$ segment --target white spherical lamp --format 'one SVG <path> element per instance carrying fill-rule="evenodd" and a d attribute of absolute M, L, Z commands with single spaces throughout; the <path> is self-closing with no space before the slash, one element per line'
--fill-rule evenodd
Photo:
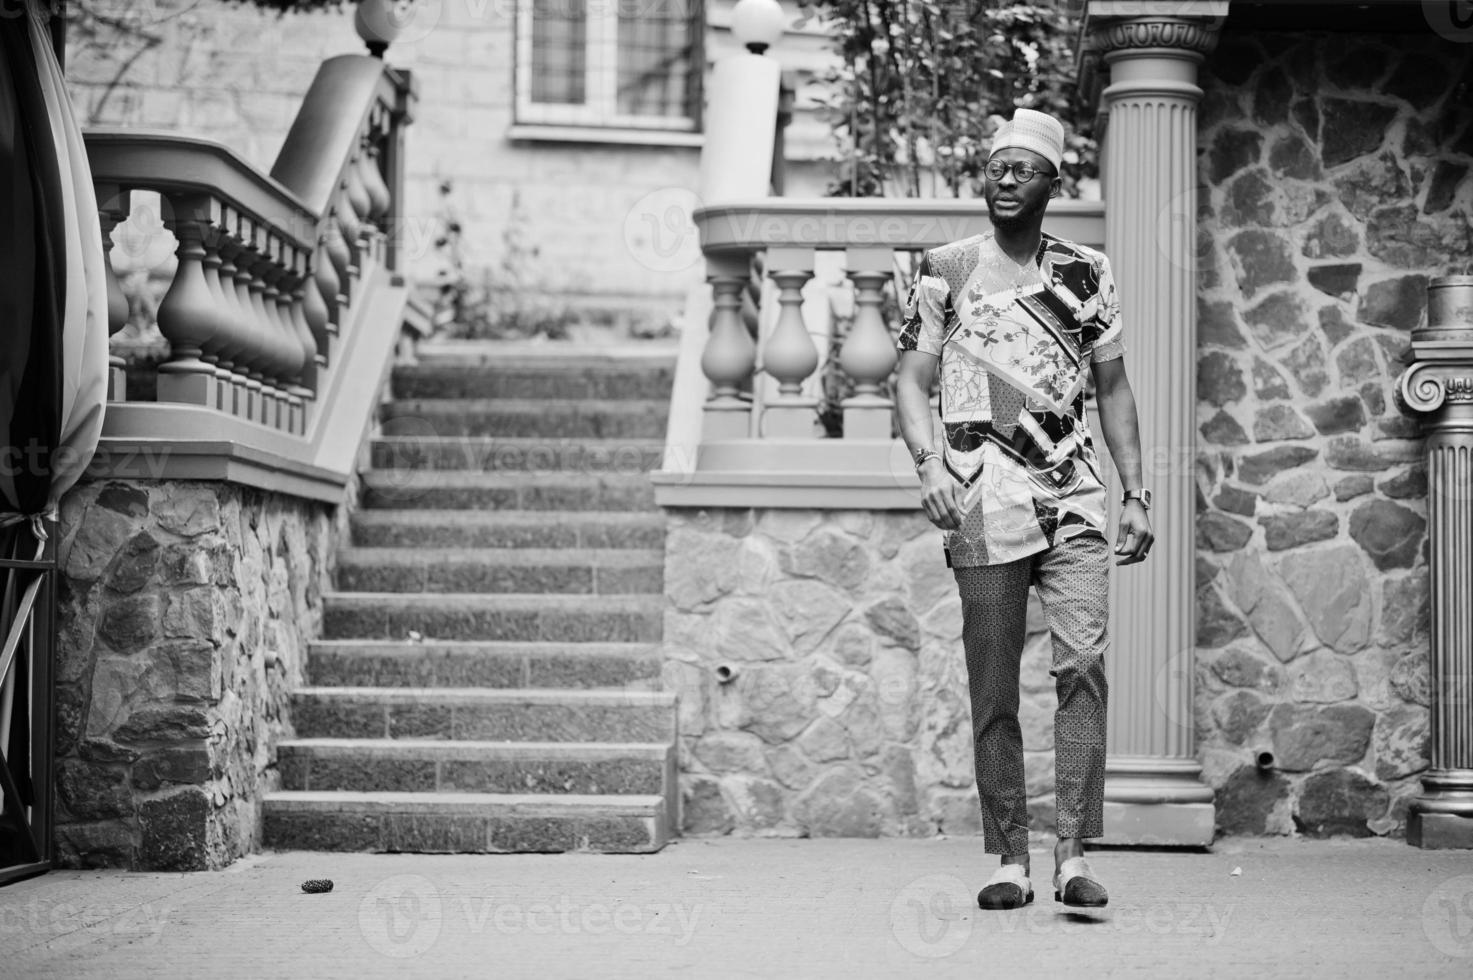
<path fill-rule="evenodd" d="M 749 50 L 759 54 L 776 44 L 783 34 L 785 16 L 779 0 L 740 0 L 733 9 L 731 17 L 731 30 L 736 39 Z"/>

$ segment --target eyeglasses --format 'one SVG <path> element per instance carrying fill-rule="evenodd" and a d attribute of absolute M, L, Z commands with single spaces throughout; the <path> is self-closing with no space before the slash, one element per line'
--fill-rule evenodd
<path fill-rule="evenodd" d="M 1051 179 L 1056 175 L 1048 171 L 1037 169 L 1025 161 L 1016 162 L 1010 165 L 1000 161 L 993 160 L 988 162 L 983 170 L 988 179 L 995 182 L 1000 181 L 1010 172 L 1019 184 L 1027 183 L 1037 175 L 1043 175 Z"/>

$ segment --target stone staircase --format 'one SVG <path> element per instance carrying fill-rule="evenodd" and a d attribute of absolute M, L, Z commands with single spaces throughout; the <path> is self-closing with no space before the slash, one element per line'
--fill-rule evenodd
<path fill-rule="evenodd" d="M 517 353 L 488 345 L 481 354 L 431 355 L 395 370 L 381 438 L 374 439 L 350 546 L 339 551 L 336 591 L 325 596 L 323 639 L 309 649 L 307 684 L 292 701 L 296 736 L 277 746 L 282 788 L 265 799 L 265 845 L 273 848 L 423 852 L 656 851 L 678 827 L 674 695 L 660 690 L 658 650 L 663 620 L 663 516 L 655 507 L 647 473 L 659 466 L 674 359 L 663 355 Z"/>

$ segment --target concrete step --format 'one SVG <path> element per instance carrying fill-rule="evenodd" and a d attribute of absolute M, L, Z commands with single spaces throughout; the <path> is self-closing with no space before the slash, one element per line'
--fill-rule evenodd
<path fill-rule="evenodd" d="M 642 684 L 658 690 L 662 665 L 658 645 L 631 643 L 477 643 L 329 640 L 312 642 L 306 668 L 311 683 L 318 686 L 563 688 L 636 687 Z"/>
<path fill-rule="evenodd" d="M 392 436 L 371 439 L 370 458 L 372 467 L 379 470 L 402 469 L 502 472 L 554 471 L 586 475 L 643 475 L 660 468 L 664 458 L 663 440 L 617 439 L 600 440 L 592 439 L 513 438 L 471 436 Z"/>
<path fill-rule="evenodd" d="M 428 398 L 605 399 L 668 399 L 673 381 L 674 359 L 669 357 L 629 362 L 565 357 L 561 358 L 512 360 L 490 364 L 425 362 L 395 367 L 392 378 L 392 392 L 395 399 Z"/>
<path fill-rule="evenodd" d="M 670 837 L 667 802 L 658 795 L 614 796 L 460 793 L 327 792 L 283 791 L 268 794 L 263 798 L 264 846 L 274 849 L 389 852 L 460 853 L 588 851 L 614 853 L 648 853 L 660 850 Z"/>
<path fill-rule="evenodd" d="M 568 511 L 640 511 L 657 513 L 652 485 L 646 473 L 595 474 L 574 472 L 501 472 L 489 473 L 464 471 L 395 469 L 366 471 L 362 475 L 363 505 L 368 508 L 444 510 L 448 509 Z"/>
<path fill-rule="evenodd" d="M 659 642 L 663 629 L 664 596 L 572 596 L 556 595 L 409 594 L 358 592 L 325 592 L 323 636 L 328 639 L 408 639 L 413 631 L 425 639 L 554 642 Z"/>
<path fill-rule="evenodd" d="M 545 593 L 616 595 L 663 593 L 664 552 L 628 549 L 616 550 L 444 548 L 348 548 L 338 552 L 337 587 L 345 591 L 420 593 Z"/>
<path fill-rule="evenodd" d="M 383 434 L 393 436 L 489 436 L 545 438 L 664 439 L 668 417 L 668 399 L 596 400 L 568 399 L 406 399 L 386 404 L 383 410 Z"/>
<path fill-rule="evenodd" d="M 468 688 L 392 688 L 302 687 L 292 695 L 292 718 L 296 736 L 306 738 L 497 740 L 579 742 L 602 741 L 633 742 L 670 742 L 676 735 L 675 695 L 671 692 L 627 689 L 557 690 Z"/>
<path fill-rule="evenodd" d="M 676 790 L 674 766 L 676 747 L 668 743 L 456 741 L 318 738 L 284 740 L 278 744 L 278 764 L 284 790 L 297 791 L 531 793 L 597 795 L 666 795 Z"/>
<path fill-rule="evenodd" d="M 352 518 L 352 542 L 359 547 L 433 548 L 450 547 L 576 549 L 663 549 L 665 534 L 664 516 L 658 513 L 591 512 L 581 513 L 553 513 L 545 511 L 398 510 L 356 512 Z"/>

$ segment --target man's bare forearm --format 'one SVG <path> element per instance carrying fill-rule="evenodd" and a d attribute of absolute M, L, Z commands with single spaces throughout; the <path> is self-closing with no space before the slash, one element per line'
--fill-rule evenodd
<path fill-rule="evenodd" d="M 940 359 L 932 355 L 914 351 L 906 351 L 901 356 L 896 377 L 896 403 L 901 436 L 912 456 L 920 449 L 936 449 L 934 442 L 935 430 L 929 396 L 930 384 Z"/>
<path fill-rule="evenodd" d="M 1121 368 L 1121 375 L 1107 383 L 1097 383 L 1097 399 L 1101 422 L 1101 429 L 1123 489 L 1136 489 L 1144 486 L 1137 408 L 1132 389 Z"/>

